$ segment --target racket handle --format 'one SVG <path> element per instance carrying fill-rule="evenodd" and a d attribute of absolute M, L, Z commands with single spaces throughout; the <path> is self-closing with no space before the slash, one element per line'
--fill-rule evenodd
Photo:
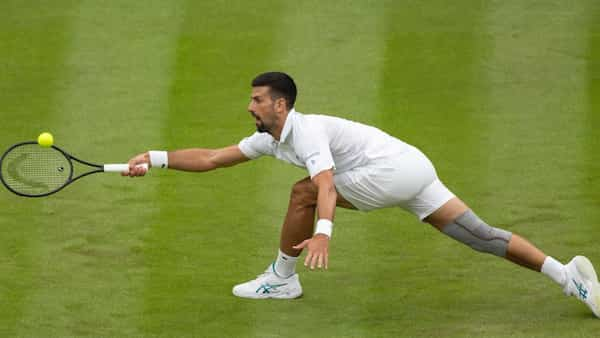
<path fill-rule="evenodd" d="M 106 164 L 102 167 L 104 168 L 104 172 L 128 172 L 129 170 L 129 165 L 127 164 Z M 141 163 L 143 164 L 139 164 L 135 167 L 142 167 L 148 170 L 148 164 L 146 163 Z"/>

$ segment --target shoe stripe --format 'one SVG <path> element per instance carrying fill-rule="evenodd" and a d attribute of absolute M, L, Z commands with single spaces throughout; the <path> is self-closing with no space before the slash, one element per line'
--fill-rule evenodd
<path fill-rule="evenodd" d="M 578 282 L 574 279 L 572 279 L 573 282 L 577 290 L 579 295 L 582 300 L 586 300 L 587 299 L 588 291 L 584 286 L 583 283 L 576 283 Z"/>
<path fill-rule="evenodd" d="M 271 292 L 276 293 L 280 291 L 277 288 L 287 285 L 287 283 L 278 284 L 274 284 L 264 283 L 255 291 L 255 293 L 259 293 L 261 290 L 262 288 L 262 294 L 270 294 Z"/>

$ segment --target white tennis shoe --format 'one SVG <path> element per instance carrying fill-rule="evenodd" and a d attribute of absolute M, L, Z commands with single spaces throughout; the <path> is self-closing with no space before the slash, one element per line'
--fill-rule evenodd
<path fill-rule="evenodd" d="M 296 273 L 287 278 L 279 277 L 274 271 L 274 264 L 271 264 L 263 274 L 259 275 L 256 279 L 234 286 L 232 291 L 234 295 L 242 298 L 263 299 L 273 298 L 278 299 L 291 299 L 299 297 L 302 295 L 302 288 L 300 284 L 298 274 Z"/>
<path fill-rule="evenodd" d="M 599 286 L 597 275 L 589 259 L 583 256 L 576 256 L 565 266 L 566 274 L 566 284 L 563 290 L 564 290 L 565 294 L 574 296 L 586 304 L 591 309 L 595 316 L 600 318 L 600 284 Z"/>

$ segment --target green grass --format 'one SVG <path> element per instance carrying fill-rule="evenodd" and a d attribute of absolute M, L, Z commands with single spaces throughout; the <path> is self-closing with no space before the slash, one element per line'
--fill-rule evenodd
<path fill-rule="evenodd" d="M 600 265 L 597 236 L 600 217 L 600 7 L 594 0 L 529 2 L 513 1 L 283 1 L 179 1 L 45 2 L 4 0 L 0 4 L 0 148 L 36 137 L 40 131 L 52 131 L 58 145 L 83 158 L 99 162 L 118 162 L 147 149 L 225 146 L 254 132 L 247 110 L 251 77 L 265 70 L 283 70 L 295 77 L 299 86 L 298 111 L 331 114 L 373 124 L 424 150 L 432 158 L 443 181 L 490 223 L 523 235 L 563 262 L 583 253 Z M 397 208 L 366 213 L 338 209 L 329 271 L 320 274 L 300 270 L 305 295 L 299 300 L 259 302 L 233 298 L 230 287 L 261 272 L 274 257 L 291 185 L 307 173 L 269 158 L 228 169 L 202 174 L 154 171 L 143 180 L 96 174 L 46 199 L 23 199 L 0 189 L 0 336 L 47 337 L 81 336 L 334 337 L 596 337 L 600 324 L 582 304 L 562 296 L 561 290 L 543 276 L 459 245 Z"/>

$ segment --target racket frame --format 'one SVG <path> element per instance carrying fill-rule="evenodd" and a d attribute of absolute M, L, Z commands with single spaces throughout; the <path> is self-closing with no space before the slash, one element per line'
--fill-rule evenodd
<path fill-rule="evenodd" d="M 12 192 L 20 196 L 27 197 L 44 197 L 55 193 L 61 190 L 70 184 L 83 177 L 97 173 L 104 172 L 104 166 L 82 160 L 68 153 L 62 149 L 54 145 L 50 147 L 58 151 L 66 158 L 70 168 L 70 173 L 68 178 L 62 186 L 52 191 L 45 193 L 36 195 L 26 194 L 16 191 L 9 186 L 5 181 L 2 174 L 1 165 L 6 155 L 10 153 L 13 149 L 24 145 L 33 144 L 38 145 L 38 142 L 34 141 L 27 141 L 12 145 L 4 152 L 0 158 L 0 180 L 5 187 Z M 74 170 L 73 161 L 76 161 L 83 164 L 96 169 L 81 174 L 73 178 Z"/>

